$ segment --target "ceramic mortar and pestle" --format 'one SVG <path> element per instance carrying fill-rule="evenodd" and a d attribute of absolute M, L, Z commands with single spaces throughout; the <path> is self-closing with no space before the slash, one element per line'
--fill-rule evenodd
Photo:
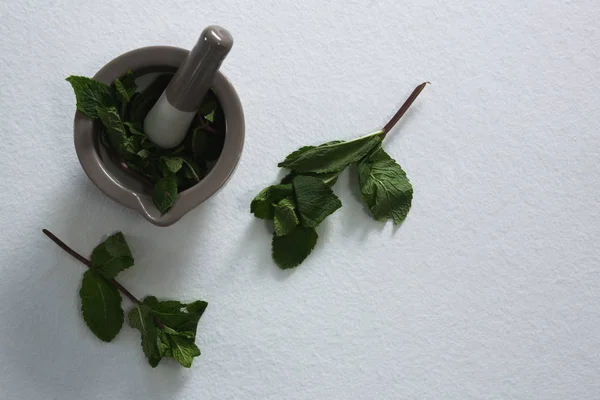
<path fill-rule="evenodd" d="M 122 165 L 101 142 L 102 124 L 76 111 L 74 123 L 74 139 L 77 156 L 87 176 L 105 194 L 123 205 L 138 211 L 151 223 L 160 226 L 167 226 L 176 222 L 223 187 L 234 171 L 239 161 L 243 147 L 245 131 L 243 110 L 238 96 L 232 85 L 218 69 L 231 48 L 234 41 L 228 31 L 218 26 L 209 26 L 202 33 L 197 43 L 191 51 L 176 47 L 158 46 L 140 48 L 126 53 L 112 60 L 96 73 L 93 78 L 108 85 L 132 71 L 140 89 L 147 87 L 161 74 L 174 73 L 163 93 L 144 119 L 144 130 L 148 138 L 157 146 L 167 149 L 175 147 L 182 142 L 206 94 L 211 88 L 223 112 L 225 121 L 223 146 L 220 154 L 204 178 L 194 185 L 178 193 L 174 206 L 164 213 L 159 212 L 152 199 L 152 186 L 125 169 Z"/>

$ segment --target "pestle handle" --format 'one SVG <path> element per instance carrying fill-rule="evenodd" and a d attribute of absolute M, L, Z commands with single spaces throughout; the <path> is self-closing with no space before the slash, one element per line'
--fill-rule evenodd
<path fill-rule="evenodd" d="M 198 110 L 206 94 L 212 85 L 215 74 L 222 62 L 229 52 L 233 44 L 233 36 L 223 27 L 212 25 L 204 29 L 197 42 L 184 63 L 177 71 L 165 91 L 168 102 L 177 109 L 184 112 L 194 112 Z"/>
<path fill-rule="evenodd" d="M 178 146 L 184 139 L 191 123 L 203 100 L 213 83 L 214 78 L 223 60 L 229 52 L 233 44 L 233 39 L 231 35 L 226 29 L 216 26 L 208 26 L 202 33 L 196 44 L 182 65 L 177 71 L 161 96 L 149 112 L 144 121 L 144 130 L 149 139 L 161 148 L 172 148 Z"/>

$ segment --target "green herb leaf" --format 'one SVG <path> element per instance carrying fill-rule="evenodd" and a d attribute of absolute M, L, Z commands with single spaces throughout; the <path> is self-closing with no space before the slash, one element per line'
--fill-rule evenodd
<path fill-rule="evenodd" d="M 251 212 L 260 218 L 275 218 L 275 230 L 272 243 L 272 256 L 280 268 L 293 268 L 302 262 L 312 250 L 318 237 L 314 228 L 329 215 L 341 207 L 341 202 L 330 189 L 337 180 L 341 172 L 351 164 L 358 163 L 359 182 L 363 199 L 367 204 L 374 218 L 381 220 L 393 219 L 396 224 L 403 221 L 410 209 L 412 198 L 412 187 L 401 167 L 381 149 L 382 140 L 398 122 L 413 103 L 428 82 L 425 82 L 415 88 L 411 94 L 389 121 L 380 131 L 349 141 L 334 141 L 315 146 L 305 146 L 288 155 L 278 166 L 290 169 L 290 173 L 282 179 L 279 186 L 292 184 L 294 193 L 295 209 L 289 205 L 272 201 L 269 197 L 271 187 L 264 190 L 251 203 Z M 292 223 L 284 219 L 283 215 L 290 215 L 290 209 L 296 213 L 300 222 L 293 230 L 288 231 Z"/>
<path fill-rule="evenodd" d="M 133 135 L 139 136 L 144 138 L 148 137 L 141 131 L 141 128 L 137 125 L 130 122 L 124 122 L 124 125 L 128 127 L 130 133 Z"/>
<path fill-rule="evenodd" d="M 181 332 L 192 332 L 195 337 L 198 321 L 207 307 L 207 303 L 199 300 L 189 304 L 185 304 L 177 301 L 159 301 L 153 296 L 149 296 L 144 299 L 143 303 L 152 309 L 153 314 L 163 323 L 174 330 Z"/>
<path fill-rule="evenodd" d="M 266 219 L 274 219 L 274 205 L 285 198 L 293 195 L 293 188 L 291 184 L 279 185 L 273 185 L 268 187 L 259 193 L 253 200 L 250 207 L 251 211 L 257 218 Z"/>
<path fill-rule="evenodd" d="M 274 207 L 274 222 L 275 234 L 278 236 L 287 235 L 299 224 L 299 220 L 296 214 L 295 209 L 296 205 L 292 197 L 288 197 L 278 202 Z"/>
<path fill-rule="evenodd" d="M 358 164 L 358 175 L 361 192 L 363 199 L 367 205 L 374 219 L 381 221 L 385 221 L 392 218 L 395 224 L 400 224 L 406 217 L 411 207 L 413 192 L 412 186 L 405 173 L 400 166 L 381 148 L 380 148 L 367 157 Z"/>
<path fill-rule="evenodd" d="M 71 76 L 66 79 L 71 85 L 76 95 L 77 109 L 89 117 L 94 119 L 98 118 L 98 108 L 114 106 L 116 102 L 113 95 L 111 87 L 101 82 L 88 78 L 80 76 Z"/>
<path fill-rule="evenodd" d="M 272 244 L 272 256 L 277 265 L 282 269 L 288 269 L 296 267 L 302 263 L 311 252 L 316 243 L 318 236 L 314 228 L 310 228 L 298 226 L 288 234 L 283 236 L 278 236 L 274 234 Z"/>
<path fill-rule="evenodd" d="M 318 147 L 323 147 L 345 143 L 345 141 L 341 140 L 334 140 L 322 144 L 318 146 L 304 146 L 293 152 L 286 157 L 286 161 L 288 158 L 293 159 L 297 159 L 304 155 L 304 154 L 317 148 Z"/>
<path fill-rule="evenodd" d="M 164 327 L 164 331 L 168 334 L 172 336 L 174 335 L 176 336 L 180 336 L 186 338 L 193 339 L 195 338 L 195 334 L 194 332 L 184 331 L 179 332 L 172 329 L 165 325 Z"/>
<path fill-rule="evenodd" d="M 184 176 L 186 179 L 194 181 L 196 183 L 200 181 L 202 176 L 203 178 L 206 171 L 203 171 L 197 163 L 189 157 L 185 156 L 181 156 L 184 165 L 183 170 L 184 168 Z"/>
<path fill-rule="evenodd" d="M 339 176 L 343 170 L 339 171 L 318 174 L 314 173 L 302 173 L 302 175 L 315 177 L 320 179 L 326 184 L 331 187 L 336 183 Z M 291 183 L 295 177 L 299 175 L 299 173 L 292 171 L 287 175 L 279 182 L 282 184 L 286 184 Z"/>
<path fill-rule="evenodd" d="M 142 348 L 151 366 L 155 368 L 163 357 L 172 357 L 185 367 L 191 367 L 194 357 L 200 356 L 200 351 L 194 343 L 198 323 L 207 306 L 206 302 L 200 300 L 187 304 L 176 301 L 158 301 L 154 296 L 148 296 L 140 303 L 126 289 L 113 280 L 108 279 L 101 274 L 106 271 L 106 267 L 112 267 L 116 259 L 125 257 L 132 259 L 130 250 L 121 232 L 110 236 L 95 249 L 92 256 L 93 264 L 84 274 L 79 292 L 83 317 L 87 325 L 97 337 L 104 341 L 109 342 L 117 335 L 123 325 L 124 315 L 121 305 L 122 300 L 118 290 L 120 290 L 136 303 L 128 314 L 128 322 L 131 327 L 140 331 Z M 62 248 L 89 266 L 89 263 L 67 245 L 46 230 L 42 230 L 46 235 Z M 107 274 L 111 277 L 117 273 Z"/>
<path fill-rule="evenodd" d="M 128 71 L 128 73 L 123 77 L 122 77 L 120 81 L 127 94 L 127 98 L 130 99 L 137 89 L 137 85 L 135 82 L 135 77 L 132 71 Z"/>
<path fill-rule="evenodd" d="M 324 173 L 340 171 L 344 169 L 349 165 L 358 161 L 381 143 L 380 132 L 373 134 L 349 141 L 336 141 L 323 144 L 319 146 L 306 146 L 288 155 L 284 161 L 278 164 L 279 167 L 284 167 L 300 173 L 312 172 L 315 173 Z"/>
<path fill-rule="evenodd" d="M 193 358 L 199 356 L 201 354 L 199 349 L 192 340 L 181 336 L 171 335 L 170 337 L 171 343 L 171 347 L 172 357 L 180 363 L 183 367 L 189 368 L 192 366 Z"/>
<path fill-rule="evenodd" d="M 157 346 L 161 357 L 168 357 L 172 358 L 172 345 L 169 334 L 164 331 L 166 330 L 158 328 L 157 331 Z"/>
<path fill-rule="evenodd" d="M 157 349 L 161 357 L 168 357 L 173 358 L 186 368 L 190 368 L 194 357 L 200 356 L 200 351 L 194 342 L 194 335 L 190 332 L 178 332 L 166 326 L 163 328 L 157 328 Z"/>
<path fill-rule="evenodd" d="M 144 352 L 150 364 L 153 368 L 157 366 L 162 356 L 159 350 L 158 345 L 157 328 L 155 325 L 154 318 L 150 308 L 142 304 L 137 304 L 128 314 L 129 325 L 133 328 L 138 329 L 141 334 L 141 344 Z"/>
<path fill-rule="evenodd" d="M 149 361 L 153 367 L 157 365 L 162 357 L 174 357 L 181 365 L 190 368 L 193 358 L 200 355 L 200 351 L 194 343 L 198 322 L 208 303 L 201 301 L 197 301 L 189 304 L 185 304 L 177 301 L 159 301 L 153 296 L 148 296 L 129 313 L 129 321 L 131 326 L 139 330 L 142 335 L 142 346 Z"/>
<path fill-rule="evenodd" d="M 122 158 L 128 161 L 133 161 L 131 160 L 136 158 L 131 155 L 136 155 L 142 148 L 141 143 L 142 139 L 137 136 L 131 136 L 125 138 L 121 147 L 123 152 L 121 155 Z"/>
<path fill-rule="evenodd" d="M 338 197 L 334 194 L 330 187 L 325 184 L 321 179 L 309 176 L 301 176 L 293 178 L 293 186 L 301 222 L 304 227 L 316 227 L 328 216 L 334 212 L 342 206 L 341 202 Z"/>
<path fill-rule="evenodd" d="M 213 161 L 218 159 L 222 151 L 224 143 L 225 136 L 218 132 L 208 132 L 211 128 L 206 126 L 206 123 L 200 123 L 193 131 L 192 147 L 194 156 L 196 160 L 200 160 Z"/>
<path fill-rule="evenodd" d="M 136 154 L 143 160 L 144 160 L 148 158 L 151 154 L 149 150 L 147 149 L 142 149 Z"/>
<path fill-rule="evenodd" d="M 127 147 L 127 140 L 128 138 L 122 121 L 116 108 L 114 107 L 99 107 L 97 110 L 98 115 L 106 129 L 107 138 L 111 146 L 115 148 L 121 155 L 126 152 L 128 152 Z"/>
<path fill-rule="evenodd" d="M 93 251 L 91 257 L 91 261 L 94 268 L 103 276 L 108 279 L 113 279 L 120 272 L 132 266 L 134 262 L 131 252 L 124 236 L 121 232 L 117 233 L 109 237 L 103 242 L 98 245 Z"/>
<path fill-rule="evenodd" d="M 118 333 L 123 325 L 124 315 L 121 305 L 121 296 L 115 287 L 108 283 L 98 272 L 90 269 L 84 273 L 81 288 L 79 293 L 82 303 L 81 307 L 84 320 L 93 333 L 100 339 L 106 342 L 110 342 Z"/>
<path fill-rule="evenodd" d="M 161 213 L 164 213 L 172 207 L 175 201 L 176 196 L 178 191 L 177 184 L 177 180 L 175 176 L 168 176 L 158 180 L 155 185 L 153 191 L 153 201 L 156 206 Z"/>
<path fill-rule="evenodd" d="M 163 157 L 163 160 L 168 170 L 173 173 L 177 173 L 182 167 L 184 162 L 182 158 L 178 157 Z"/>
<path fill-rule="evenodd" d="M 120 115 L 124 118 L 127 107 L 130 100 L 131 96 L 120 80 L 116 79 L 114 83 L 117 98 L 120 103 Z"/>
<path fill-rule="evenodd" d="M 214 108 L 211 112 L 205 115 L 204 114 L 204 118 L 208 121 L 212 123 L 214 123 L 215 119 L 215 114 L 216 110 Z"/>

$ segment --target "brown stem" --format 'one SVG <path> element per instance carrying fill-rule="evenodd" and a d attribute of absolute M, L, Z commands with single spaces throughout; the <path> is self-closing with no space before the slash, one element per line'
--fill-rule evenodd
<path fill-rule="evenodd" d="M 93 268 L 92 263 L 84 257 L 70 247 L 49 231 L 43 228 L 42 232 L 60 247 L 73 257 L 91 269 Z M 113 279 L 107 281 L 119 290 L 123 294 L 130 299 L 133 303 L 138 304 L 142 304 L 139 300 L 118 282 Z M 154 322 L 159 328 L 164 329 L 165 327 L 164 325 L 158 318 L 154 317 Z"/>
<path fill-rule="evenodd" d="M 73 257 L 84 264 L 89 268 L 92 269 L 92 263 L 84 257 L 71 248 L 65 243 L 58 238 L 53 234 L 47 230 L 43 228 L 42 232 L 60 247 Z M 116 280 L 112 279 L 107 281 L 118 289 L 118 290 L 136 304 L 142 304 L 138 299 L 119 283 Z"/>
<path fill-rule="evenodd" d="M 384 139 L 388 132 L 393 128 L 406 112 L 410 107 L 425 87 L 430 82 L 424 82 L 415 88 L 411 94 L 390 121 L 386 124 L 382 130 L 381 138 Z"/>

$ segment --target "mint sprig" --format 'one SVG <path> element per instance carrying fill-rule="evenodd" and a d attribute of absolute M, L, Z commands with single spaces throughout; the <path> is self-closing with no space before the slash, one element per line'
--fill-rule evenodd
<path fill-rule="evenodd" d="M 143 132 L 143 123 L 147 114 L 159 98 L 170 81 L 172 74 L 162 74 L 149 87 L 142 91 L 138 90 L 134 74 L 130 71 L 124 76 L 114 81 L 112 85 L 107 85 L 89 78 L 77 76 L 72 76 L 66 79 L 72 85 L 77 101 L 77 109 L 89 117 L 102 123 L 101 143 L 106 146 L 113 161 L 129 174 L 152 188 L 154 204 L 161 213 L 167 212 L 175 203 L 177 193 L 187 189 L 199 182 L 204 178 L 210 165 L 220 156 L 224 143 L 225 117 L 215 93 L 211 89 L 203 101 L 183 143 L 175 149 L 162 149 L 154 145 Z"/>
<path fill-rule="evenodd" d="M 342 206 L 341 202 L 331 189 L 341 173 L 350 165 L 357 165 L 358 177 L 362 197 L 373 218 L 379 221 L 393 220 L 395 224 L 400 224 L 407 216 L 412 204 L 413 188 L 403 169 L 382 149 L 382 142 L 386 136 L 411 106 L 428 82 L 418 85 L 402 106 L 391 119 L 381 130 L 349 141 L 335 140 L 316 146 L 304 146 L 288 155 L 278 166 L 289 169 L 290 173 L 277 185 L 269 186 L 258 194 L 251 203 L 250 210 L 257 218 L 274 220 L 274 231 L 272 243 L 272 256 L 277 265 L 282 269 L 293 268 L 301 264 L 312 251 L 318 238 L 315 228 L 329 216 Z"/>
<path fill-rule="evenodd" d="M 182 365 L 189 368 L 192 364 L 193 358 L 200 355 L 200 351 L 194 342 L 197 324 L 207 305 L 203 300 L 188 304 L 184 304 L 176 301 L 158 301 L 154 296 L 148 296 L 133 309 L 129 313 L 129 323 L 131 327 L 139 330 L 142 336 L 142 347 L 151 365 L 155 366 L 159 362 L 161 357 L 170 357 L 175 359 Z M 160 326 L 156 322 L 160 320 Z"/>
<path fill-rule="evenodd" d="M 114 92 L 109 85 L 103 83 L 86 77 L 78 76 L 71 76 L 66 79 L 72 86 L 76 96 L 76 105 L 78 110 L 79 110 L 87 116 L 94 119 L 98 118 L 98 114 L 97 109 L 100 107 L 105 107 L 113 105 L 116 101 Z"/>
<path fill-rule="evenodd" d="M 190 368 L 194 358 L 200 355 L 200 351 L 194 342 L 198 323 L 207 306 L 206 302 L 200 300 L 187 304 L 176 301 L 160 301 L 153 296 L 149 296 L 140 301 L 113 278 L 121 271 L 133 265 L 133 257 L 123 234 L 119 232 L 109 237 L 94 249 L 90 261 L 71 248 L 46 229 L 42 232 L 65 251 L 89 268 L 83 275 L 82 285 L 79 292 L 83 319 L 92 332 L 102 341 L 109 342 L 115 338 L 121 329 L 124 321 L 124 314 L 121 304 L 121 293 L 135 304 L 128 314 L 128 320 L 130 327 L 140 330 L 142 348 L 151 366 L 156 367 L 163 357 L 172 358 L 186 368 Z"/>

